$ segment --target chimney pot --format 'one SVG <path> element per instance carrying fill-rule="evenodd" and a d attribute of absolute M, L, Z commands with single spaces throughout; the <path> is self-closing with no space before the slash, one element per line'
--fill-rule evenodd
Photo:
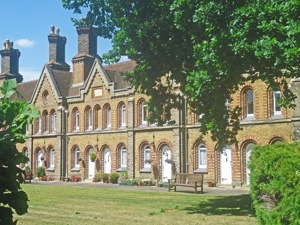
<path fill-rule="evenodd" d="M 51 30 L 51 34 L 54 34 L 55 26 L 53 25 L 51 25 L 50 30 Z"/>
<path fill-rule="evenodd" d="M 56 28 L 56 34 L 59 36 L 60 29 L 58 28 Z"/>

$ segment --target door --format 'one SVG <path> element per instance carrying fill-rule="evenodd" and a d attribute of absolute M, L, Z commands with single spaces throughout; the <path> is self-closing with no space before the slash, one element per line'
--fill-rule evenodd
<path fill-rule="evenodd" d="M 110 174 L 111 172 L 111 152 L 109 148 L 106 148 L 104 154 L 104 173 L 106 173 Z"/>
<path fill-rule="evenodd" d="M 223 148 L 221 153 L 220 158 L 221 166 L 220 164 L 221 174 L 221 184 L 231 184 L 232 182 L 232 176 L 231 159 L 231 150 L 229 146 L 225 146 L 227 147 Z"/>
<path fill-rule="evenodd" d="M 43 167 L 43 159 L 42 161 L 43 157 L 43 154 L 41 149 L 38 153 L 38 168 L 41 167 Z"/>
<path fill-rule="evenodd" d="M 167 160 L 171 160 L 171 150 L 169 146 L 164 146 L 162 152 L 162 181 L 167 183 L 168 179 L 171 179 L 171 171 L 172 165 L 170 161 Z"/>
<path fill-rule="evenodd" d="M 95 162 L 96 161 L 92 162 L 91 157 L 91 153 L 95 151 L 92 149 L 90 149 L 89 152 L 89 168 L 88 166 L 89 170 L 88 177 L 89 179 L 93 179 L 93 178 L 95 174 Z"/>
<path fill-rule="evenodd" d="M 248 166 L 250 160 L 251 150 L 254 145 L 255 147 L 255 144 L 251 143 L 247 145 L 246 150 L 246 182 L 249 186 L 250 182 L 250 168 L 249 170 Z"/>

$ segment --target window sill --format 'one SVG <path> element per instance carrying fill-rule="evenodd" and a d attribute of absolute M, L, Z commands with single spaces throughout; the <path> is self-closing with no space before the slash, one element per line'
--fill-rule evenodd
<path fill-rule="evenodd" d="M 122 167 L 118 169 L 117 168 L 116 172 L 121 172 L 125 170 L 127 170 L 127 168 L 126 167 Z"/>
<path fill-rule="evenodd" d="M 50 132 L 46 131 L 42 134 L 48 134 Z"/>
<path fill-rule="evenodd" d="M 283 119 L 282 115 L 280 114 L 276 115 L 273 115 L 273 116 L 268 119 L 271 120 Z"/>
<path fill-rule="evenodd" d="M 71 171 L 72 172 L 80 172 L 80 167 L 74 167 L 76 168 L 72 168 Z"/>
<path fill-rule="evenodd" d="M 138 171 L 141 173 L 151 173 L 151 168 L 144 168 Z"/>
<path fill-rule="evenodd" d="M 241 121 L 254 121 L 255 120 L 254 116 L 249 116 L 247 117 Z"/>
<path fill-rule="evenodd" d="M 77 130 L 73 130 L 72 132 L 77 133 L 79 132 L 79 129 L 75 129 Z"/>
<path fill-rule="evenodd" d="M 56 132 L 56 130 L 54 130 L 50 133 L 53 134 L 57 133 Z"/>
<path fill-rule="evenodd" d="M 147 127 L 147 124 L 142 124 L 138 127 L 141 128 Z"/>
<path fill-rule="evenodd" d="M 126 126 L 122 126 L 118 128 L 119 130 L 126 129 Z"/>
<path fill-rule="evenodd" d="M 96 131 L 101 131 L 102 129 L 103 128 L 99 127 L 94 130 Z"/>
<path fill-rule="evenodd" d="M 85 132 L 91 132 L 92 130 L 92 128 L 88 128 L 90 129 L 85 130 Z"/>
<path fill-rule="evenodd" d="M 206 168 L 199 168 L 195 170 L 192 172 L 195 174 L 208 174 L 208 172 Z"/>
<path fill-rule="evenodd" d="M 54 172 L 55 171 L 54 167 L 50 167 L 45 170 L 47 171 Z"/>
<path fill-rule="evenodd" d="M 106 127 L 104 130 L 106 131 L 107 130 L 111 130 L 111 127 Z"/>

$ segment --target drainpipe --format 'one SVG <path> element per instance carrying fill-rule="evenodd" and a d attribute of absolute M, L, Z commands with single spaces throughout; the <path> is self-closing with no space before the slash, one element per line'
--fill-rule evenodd
<path fill-rule="evenodd" d="M 66 108 L 65 113 L 66 126 L 65 131 L 65 136 L 66 140 L 65 138 L 66 144 L 66 168 L 65 177 L 68 177 L 68 134 L 67 136 L 68 130 L 68 118 L 69 112 Z"/>
<path fill-rule="evenodd" d="M 188 158 L 187 147 L 188 149 L 187 142 L 187 99 L 186 101 L 187 97 L 185 96 L 184 96 L 185 112 L 184 111 L 185 121 L 185 159 L 186 171 L 184 172 L 188 173 Z"/>

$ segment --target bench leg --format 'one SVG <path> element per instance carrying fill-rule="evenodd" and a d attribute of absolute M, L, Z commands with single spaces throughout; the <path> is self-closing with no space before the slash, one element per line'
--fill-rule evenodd
<path fill-rule="evenodd" d="M 201 185 L 201 192 L 203 195 L 203 185 Z"/>
<path fill-rule="evenodd" d="M 174 190 L 176 193 L 176 186 L 174 186 Z"/>
<path fill-rule="evenodd" d="M 195 194 L 197 194 L 197 186 L 194 187 L 195 191 Z"/>
<path fill-rule="evenodd" d="M 170 193 L 170 184 L 168 184 L 168 190 Z"/>

